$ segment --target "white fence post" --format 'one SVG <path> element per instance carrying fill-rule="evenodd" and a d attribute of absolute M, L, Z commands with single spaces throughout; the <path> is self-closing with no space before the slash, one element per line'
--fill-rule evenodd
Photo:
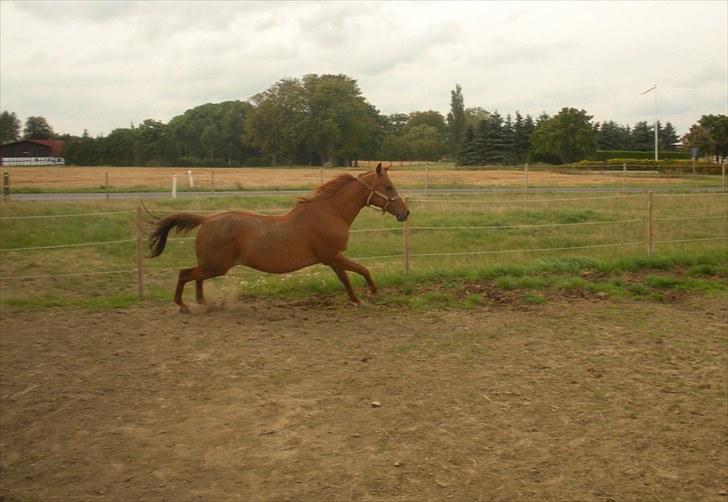
<path fill-rule="evenodd" d="M 176 198 L 177 194 L 177 178 L 176 174 L 172 176 L 172 185 L 171 196 L 172 198 Z"/>
<path fill-rule="evenodd" d="M 193 191 L 194 189 L 194 183 L 193 179 L 192 172 L 193 171 L 189 170 L 187 172 L 189 182 L 189 186 Z"/>

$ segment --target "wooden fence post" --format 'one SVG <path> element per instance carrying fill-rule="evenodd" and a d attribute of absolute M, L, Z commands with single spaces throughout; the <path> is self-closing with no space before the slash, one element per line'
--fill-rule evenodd
<path fill-rule="evenodd" d="M 139 205 L 136 210 L 135 224 L 136 234 L 136 248 L 137 270 L 138 295 L 140 300 L 144 299 L 143 268 L 143 256 L 142 252 L 143 236 L 143 228 L 142 209 Z"/>
<path fill-rule="evenodd" d="M 653 192 L 648 190 L 647 195 L 647 223 L 646 227 L 647 235 L 647 250 L 648 256 L 652 256 L 653 252 L 654 221 L 653 214 Z"/>
<path fill-rule="evenodd" d="M 407 218 L 404 223 L 403 228 L 403 237 L 404 259 L 404 270 L 407 275 L 410 271 L 410 250 L 409 227 L 409 218 Z M 407 200 L 405 197 L 405 205 L 407 205 Z"/>
<path fill-rule="evenodd" d="M 524 166 L 524 191 L 528 192 L 528 163 L 525 163 Z"/>
<path fill-rule="evenodd" d="M 215 173 L 214 169 L 212 170 L 211 171 L 211 189 L 213 196 L 215 193 Z"/>
<path fill-rule="evenodd" d="M 626 191 L 626 183 L 627 167 L 626 163 L 623 163 L 623 167 L 622 186 L 622 192 L 625 193 Z"/>
<path fill-rule="evenodd" d="M 10 188 L 9 173 L 5 172 L 3 174 L 3 187 L 2 189 L 3 199 L 7 200 L 9 198 L 10 192 Z"/>
<path fill-rule="evenodd" d="M 727 188 L 726 183 L 726 159 L 723 159 L 722 164 L 722 191 L 725 192 Z"/>
<path fill-rule="evenodd" d="M 110 199 L 109 188 L 109 177 L 108 172 L 105 172 L 105 189 L 106 197 L 105 197 L 107 201 Z"/>

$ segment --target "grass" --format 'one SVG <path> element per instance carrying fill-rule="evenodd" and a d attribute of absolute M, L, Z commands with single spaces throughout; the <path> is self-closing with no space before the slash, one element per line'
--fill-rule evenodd
<path fill-rule="evenodd" d="M 388 290 L 377 302 L 404 305 L 417 309 L 432 306 L 474 308 L 488 301 L 482 295 L 464 291 L 468 283 L 484 282 L 504 292 L 520 290 L 519 301 L 529 305 L 547 301 L 550 295 L 577 292 L 657 299 L 667 291 L 697 290 L 724 293 L 728 267 L 728 248 L 725 240 L 682 243 L 656 243 L 654 256 L 645 255 L 645 196 L 591 198 L 556 194 L 503 194 L 488 196 L 440 197 L 437 202 L 412 202 L 411 240 L 412 272 L 406 275 L 402 270 L 402 224 L 364 208 L 352 230 L 381 230 L 352 234 L 347 255 L 369 267 L 377 283 Z M 135 230 L 133 220 L 134 201 L 35 203 L 11 202 L 0 205 L 1 217 L 79 215 L 59 218 L 0 219 L 0 277 L 96 273 L 92 275 L 3 280 L 0 285 L 0 306 L 21 309 L 73 305 L 102 309 L 135 303 Z M 654 196 L 655 234 L 656 241 L 726 237 L 727 196 L 706 195 L 683 197 L 678 194 Z M 212 296 L 246 294 L 283 298 L 302 298 L 316 294 L 343 296 L 341 284 L 327 267 L 315 266 L 298 272 L 277 276 L 237 267 L 227 277 L 211 280 Z M 146 299 L 169 302 L 178 269 L 194 264 L 193 240 L 173 237 L 161 258 L 144 261 Z M 159 200 L 146 203 L 152 212 L 179 211 L 219 211 L 232 208 L 274 212 L 292 205 L 292 197 L 255 196 Z M 14 248 L 39 247 L 122 240 L 126 242 L 60 249 L 10 250 Z M 520 250 L 610 245 L 614 243 L 628 243 L 624 246 L 535 252 Z M 364 281 L 350 273 L 355 287 L 363 294 Z M 644 276 L 637 281 L 629 275 L 638 273 Z M 474 229 L 440 227 L 488 227 Z M 100 274 L 109 271 L 122 271 L 117 274 Z M 111 214 L 83 216 L 95 212 Z M 707 215 L 718 219 L 696 219 Z M 678 221 L 670 218 L 697 218 Z"/>

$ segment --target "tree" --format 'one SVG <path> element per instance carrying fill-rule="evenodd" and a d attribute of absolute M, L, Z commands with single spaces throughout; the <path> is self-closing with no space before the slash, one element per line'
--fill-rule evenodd
<path fill-rule="evenodd" d="M 650 125 L 645 121 L 641 121 L 635 124 L 632 130 L 631 141 L 632 146 L 635 150 L 646 151 L 654 150 L 654 127 Z"/>
<path fill-rule="evenodd" d="M 456 84 L 455 90 L 451 91 L 451 106 L 447 118 L 449 136 L 450 150 L 453 157 L 457 157 L 463 145 L 465 137 L 466 124 L 464 102 L 461 85 Z"/>
<path fill-rule="evenodd" d="M 660 150 L 667 150 L 665 151 L 675 150 L 675 145 L 679 140 L 675 128 L 669 121 L 665 123 L 664 128 L 659 129 L 659 145 Z"/>
<path fill-rule="evenodd" d="M 724 161 L 728 155 L 728 115 L 703 115 L 699 121 L 698 124 L 709 132 L 711 137 L 714 142 L 714 147 L 712 154 Z"/>
<path fill-rule="evenodd" d="M 336 162 L 336 157 L 343 157 L 347 162 L 358 157 L 359 153 L 364 150 L 377 128 L 376 118 L 377 112 L 363 97 L 355 80 L 345 75 L 322 75 L 310 74 L 304 76 L 302 81 L 305 106 L 305 113 L 300 124 L 300 129 L 305 143 L 309 149 L 320 154 L 325 166 L 333 166 Z"/>
<path fill-rule="evenodd" d="M 398 113 L 386 116 L 386 121 L 385 134 L 390 135 L 396 135 L 400 134 L 406 125 L 409 120 L 409 114 Z"/>
<path fill-rule="evenodd" d="M 3 111 L 0 115 L 0 144 L 16 141 L 20 138 L 20 131 L 21 123 L 14 112 Z"/>
<path fill-rule="evenodd" d="M 457 163 L 460 165 L 465 165 L 470 166 L 479 165 L 482 163 L 477 152 L 475 142 L 475 134 L 472 126 L 468 126 L 464 136 L 461 149 L 458 153 L 457 158 Z"/>
<path fill-rule="evenodd" d="M 440 112 L 431 110 L 426 111 L 416 111 L 410 113 L 406 124 L 406 128 L 411 128 L 424 125 L 434 128 L 439 134 L 445 134 L 447 128 L 445 118 Z"/>
<path fill-rule="evenodd" d="M 488 144 L 485 160 L 487 164 L 501 164 L 504 162 L 506 154 L 506 149 L 505 132 L 503 126 L 503 120 L 500 114 L 497 111 L 492 114 L 487 122 L 488 126 L 487 130 Z"/>
<path fill-rule="evenodd" d="M 513 152 L 514 162 L 518 164 L 524 163 L 528 160 L 529 141 L 529 137 L 533 127 L 533 122 L 530 123 L 530 131 L 526 122 L 518 111 L 516 111 L 515 118 L 513 125 Z"/>
<path fill-rule="evenodd" d="M 516 164 L 515 135 L 513 122 L 510 114 L 508 114 L 503 124 L 503 133 L 504 155 L 504 163 L 508 165 L 512 165 Z"/>
<path fill-rule="evenodd" d="M 552 118 L 544 120 L 536 128 L 531 137 L 533 152 L 545 160 L 554 159 L 563 163 L 574 162 L 587 157 L 595 152 L 596 148 L 595 135 L 591 122 L 592 116 L 588 115 L 586 111 L 573 108 L 565 107 L 557 115 Z"/>
<path fill-rule="evenodd" d="M 613 121 L 607 121 L 600 124 L 596 133 L 597 148 L 601 150 L 629 150 L 631 147 L 631 136 L 629 128 L 621 125 Z"/>
<path fill-rule="evenodd" d="M 439 160 L 445 152 L 445 146 L 441 132 L 434 127 L 425 124 L 421 124 L 407 129 L 403 134 L 402 138 L 414 160 L 423 160 L 432 161 Z"/>
<path fill-rule="evenodd" d="M 244 133 L 246 141 L 258 148 L 271 159 L 271 163 L 275 165 L 279 158 L 285 158 L 287 162 L 291 162 L 294 155 L 305 138 L 302 123 L 310 111 L 306 103 L 305 91 L 300 81 L 296 79 L 282 79 L 263 92 L 256 95 L 252 98 L 254 108 L 246 115 Z"/>
<path fill-rule="evenodd" d="M 478 123 L 473 132 L 473 140 L 472 151 L 469 155 L 470 160 L 477 163 L 479 165 L 485 165 L 489 150 L 489 120 L 486 118 L 482 118 Z"/>
<path fill-rule="evenodd" d="M 682 141 L 684 146 L 690 148 L 698 148 L 698 156 L 713 155 L 716 143 L 708 129 L 697 124 L 694 124 L 689 131 L 683 136 Z"/>
<path fill-rule="evenodd" d="M 465 109 L 465 120 L 466 126 L 472 126 L 475 130 L 479 123 L 483 120 L 487 120 L 490 116 L 490 112 L 481 107 L 477 106 L 475 107 L 469 107 Z"/>
<path fill-rule="evenodd" d="M 44 117 L 40 116 L 32 116 L 27 118 L 23 132 L 23 139 L 50 139 L 53 135 L 53 130 Z"/>

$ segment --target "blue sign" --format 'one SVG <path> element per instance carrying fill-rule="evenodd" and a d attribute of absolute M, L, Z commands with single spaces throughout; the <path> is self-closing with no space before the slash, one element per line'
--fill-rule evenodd
<path fill-rule="evenodd" d="M 691 149 L 690 147 L 690 152 L 693 160 L 695 160 L 697 158 L 698 148 L 696 147 L 692 147 Z"/>

